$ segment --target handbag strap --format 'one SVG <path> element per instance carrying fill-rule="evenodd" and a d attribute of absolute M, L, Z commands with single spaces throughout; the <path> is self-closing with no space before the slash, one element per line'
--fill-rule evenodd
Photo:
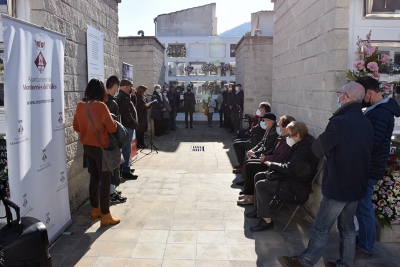
<path fill-rule="evenodd" d="M 86 109 L 88 116 L 93 128 L 98 141 L 102 150 L 103 150 L 103 147 L 100 141 L 100 139 L 97 131 L 95 127 L 94 123 L 90 114 L 90 112 L 88 106 L 88 102 L 86 102 Z"/>

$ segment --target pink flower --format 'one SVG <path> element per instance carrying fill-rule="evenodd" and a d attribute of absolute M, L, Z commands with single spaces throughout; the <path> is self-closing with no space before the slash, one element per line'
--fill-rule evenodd
<path fill-rule="evenodd" d="M 385 54 L 381 54 L 380 56 L 380 60 L 384 63 L 385 63 L 389 62 L 390 58 L 389 56 Z"/>
<path fill-rule="evenodd" d="M 373 78 L 379 79 L 380 78 L 380 74 L 377 72 L 373 72 L 372 75 Z M 375 63 L 376 64 L 375 62 L 371 62 L 371 63 Z"/>
<path fill-rule="evenodd" d="M 367 67 L 370 71 L 375 72 L 377 72 L 379 69 L 378 64 L 375 62 L 369 62 L 367 65 Z M 375 75 L 374 77 L 376 77 Z"/>
<path fill-rule="evenodd" d="M 365 64 L 364 60 L 358 60 L 360 61 L 356 61 L 353 65 L 353 67 L 359 70 L 363 70 L 364 68 L 364 64 Z"/>
<path fill-rule="evenodd" d="M 376 48 L 367 43 L 367 47 L 365 49 L 365 53 L 368 55 L 366 56 L 371 56 L 375 51 Z"/>
<path fill-rule="evenodd" d="M 396 188 L 400 188 L 400 182 L 396 182 L 395 185 Z"/>

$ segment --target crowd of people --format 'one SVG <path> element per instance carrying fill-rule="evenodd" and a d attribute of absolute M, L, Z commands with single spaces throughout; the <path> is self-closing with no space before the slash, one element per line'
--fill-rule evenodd
<path fill-rule="evenodd" d="M 253 119 L 247 129 L 239 128 L 243 109 L 243 92 L 239 84 L 233 89 L 234 84 L 228 84 L 222 88 L 216 101 L 208 99 L 207 106 L 209 110 L 208 126 L 212 128 L 212 113 L 220 113 L 220 127 L 228 127 L 228 132 L 238 135 L 233 144 L 238 163 L 232 173 L 241 174 L 242 180 L 235 184 L 245 187 L 238 195 L 237 205 L 254 207 L 245 217 L 258 218 L 257 223 L 250 227 L 250 231 L 266 231 L 274 228 L 270 207 L 272 200 L 291 202 L 301 199 L 305 202 L 312 189 L 312 182 L 321 159 L 325 160 L 322 178 L 322 199 L 319 210 L 313 224 L 313 231 L 307 247 L 299 256 L 282 256 L 282 264 L 287 267 L 314 266 L 320 258 L 330 231 L 336 220 L 340 236 L 340 259 L 335 262 L 328 262 L 327 266 L 353 266 L 354 258 L 372 258 L 375 238 L 375 219 L 372 203 L 372 196 L 375 185 L 384 175 L 394 123 L 394 117 L 400 116 L 400 108 L 396 101 L 390 98 L 383 98 L 376 80 L 368 76 L 346 84 L 338 92 L 338 108 L 330 119 L 324 132 L 315 139 L 309 132 L 306 124 L 289 115 L 283 115 L 278 120 L 269 103 L 261 102 Z M 90 176 L 89 194 L 92 220 L 100 218 L 101 226 L 117 224 L 121 220 L 110 215 L 110 201 L 126 202 L 126 198 L 116 188 L 122 178 L 134 180 L 138 178 L 130 167 L 130 157 L 133 132 L 137 132 L 138 148 L 145 148 L 144 134 L 148 129 L 147 110 L 154 122 L 154 134 L 158 136 L 177 130 L 176 117 L 180 103 L 182 88 L 155 85 L 150 102 L 147 97 L 148 88 L 143 85 L 134 88 L 130 81 L 111 76 L 107 80 L 106 85 L 98 79 L 92 79 L 87 85 L 84 98 L 78 103 L 73 123 L 73 129 L 79 133 Z M 119 124 L 123 126 L 129 138 L 120 151 L 124 160 L 120 167 L 113 170 L 104 170 L 103 152 L 112 146 L 110 134 L 118 132 Z M 195 102 L 191 84 L 183 95 L 186 128 L 193 128 L 193 115 Z M 358 235 L 355 230 L 354 215 L 359 223 Z"/>
<path fill-rule="evenodd" d="M 369 259 L 373 257 L 375 237 L 375 219 L 372 198 L 375 184 L 383 178 L 390 148 L 391 136 L 394 125 L 394 117 L 400 117 L 400 108 L 396 101 L 390 98 L 383 98 L 378 83 L 374 78 L 367 76 L 346 84 L 338 91 L 337 110 L 330 119 L 324 132 L 316 139 L 310 135 L 305 124 L 288 115 L 281 116 L 278 122 L 275 114 L 271 112 L 271 105 L 265 101 L 260 104 L 253 123 L 246 130 L 247 136 L 238 136 L 233 145 L 238 163 L 232 173 L 241 174 L 242 180 L 235 184 L 245 187 L 239 194 L 237 202 L 238 206 L 254 206 L 252 210 L 246 213 L 246 217 L 259 219 L 250 227 L 250 231 L 266 231 L 274 228 L 270 207 L 273 201 L 302 204 L 307 200 L 312 188 L 312 182 L 317 173 L 318 164 L 324 159 L 322 179 L 322 199 L 319 210 L 313 223 L 313 231 L 307 247 L 299 256 L 282 256 L 281 264 L 288 267 L 314 266 L 318 261 L 327 242 L 330 231 L 336 221 L 340 236 L 339 258 L 336 262 L 329 261 L 325 266 L 353 266 L 355 258 Z M 355 229 L 354 216 L 357 217 L 359 227 L 358 234 Z M 362 108 L 366 108 L 363 114 Z"/>

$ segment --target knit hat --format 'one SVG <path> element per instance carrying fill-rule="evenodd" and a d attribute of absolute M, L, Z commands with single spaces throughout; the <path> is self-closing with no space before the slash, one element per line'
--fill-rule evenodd
<path fill-rule="evenodd" d="M 262 117 L 261 115 L 261 119 L 267 118 L 268 119 L 273 120 L 271 121 L 276 121 L 276 115 L 274 113 L 270 112 L 267 112 L 269 113 L 265 113 Z"/>

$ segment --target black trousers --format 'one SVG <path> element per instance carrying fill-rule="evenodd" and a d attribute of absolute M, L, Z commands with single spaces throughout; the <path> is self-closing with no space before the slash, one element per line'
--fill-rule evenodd
<path fill-rule="evenodd" d="M 193 111 L 185 110 L 185 123 L 187 128 L 188 126 L 188 115 L 190 115 L 190 127 L 194 126 L 193 125 Z"/>
<path fill-rule="evenodd" d="M 233 145 L 236 156 L 239 164 L 243 164 L 245 158 L 245 154 L 247 150 L 249 150 L 253 147 L 250 139 L 244 140 L 243 140 L 238 139 L 234 141 Z"/>
<path fill-rule="evenodd" d="M 257 212 L 257 217 L 262 218 L 271 218 L 270 206 L 270 202 L 277 192 L 279 180 L 271 181 L 265 179 L 264 173 L 257 173 L 255 177 L 255 194 L 254 205 Z"/>
<path fill-rule="evenodd" d="M 154 135 L 157 136 L 158 136 L 162 135 L 163 131 L 163 125 L 162 125 L 163 123 L 162 119 L 156 120 L 158 119 L 153 119 L 154 125 Z"/>
<path fill-rule="evenodd" d="M 98 207 L 100 204 L 101 213 L 106 214 L 110 213 L 109 209 L 110 203 L 110 193 L 111 173 L 110 171 L 102 172 L 102 151 L 100 147 L 91 146 L 83 145 L 84 152 L 87 158 L 88 162 L 88 166 L 90 174 L 89 195 L 90 203 L 92 207 Z M 100 190 L 98 189 L 100 185 Z"/>
<path fill-rule="evenodd" d="M 256 174 L 260 172 L 266 172 L 269 168 L 268 166 L 263 163 L 261 163 L 259 159 L 253 159 L 246 161 L 246 168 L 245 166 L 246 171 L 245 183 L 244 190 L 244 194 L 249 195 L 254 195 L 255 185 L 255 181 L 254 179 Z"/>
<path fill-rule="evenodd" d="M 138 131 L 137 134 L 137 144 L 140 145 L 144 145 L 144 138 L 145 132 L 143 131 Z"/>
<path fill-rule="evenodd" d="M 220 126 L 224 126 L 225 114 L 224 112 L 220 110 L 219 112 L 220 120 Z"/>

